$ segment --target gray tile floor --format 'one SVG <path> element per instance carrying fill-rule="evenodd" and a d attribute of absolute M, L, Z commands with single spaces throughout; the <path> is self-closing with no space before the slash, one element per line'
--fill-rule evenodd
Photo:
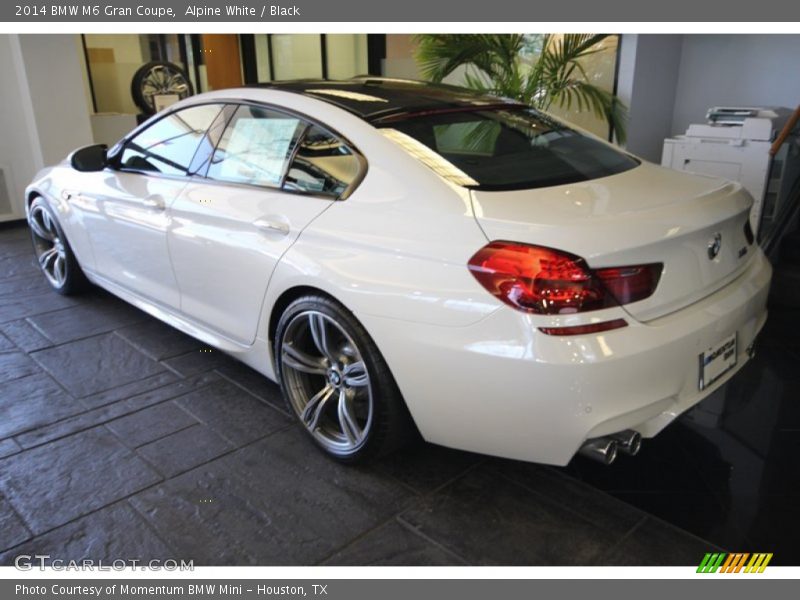
<path fill-rule="evenodd" d="M 197 565 L 311 565 L 315 564 L 494 565 L 697 564 L 711 545 L 569 476 L 562 470 L 478 456 L 420 443 L 375 465 L 356 468 L 342 467 L 321 456 L 288 417 L 276 385 L 228 357 L 212 351 L 100 290 L 67 299 L 51 292 L 35 267 L 25 227 L 0 228 L 0 564 L 11 564 L 17 554 L 48 554 L 57 559 L 193 559 Z"/>

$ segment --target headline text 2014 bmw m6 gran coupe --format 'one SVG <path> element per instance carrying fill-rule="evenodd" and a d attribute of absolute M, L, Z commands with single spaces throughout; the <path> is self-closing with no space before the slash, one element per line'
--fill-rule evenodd
<path fill-rule="evenodd" d="M 288 405 L 312 440 L 329 455 L 350 462 L 381 455 L 417 431 L 431 443 L 487 454 L 564 466 L 578 452 L 609 463 L 619 453 L 636 454 L 641 443 L 730 379 L 749 358 L 765 319 L 771 267 L 755 242 L 749 218 L 752 199 L 740 185 L 715 178 L 674 172 L 645 162 L 530 107 L 453 87 L 379 78 L 358 78 L 346 81 L 294 81 L 265 87 L 225 90 L 193 96 L 152 117 L 110 149 L 96 145 L 77 150 L 63 163 L 41 171 L 26 192 L 27 215 L 41 269 L 56 292 L 74 293 L 88 280 L 279 382 Z"/>

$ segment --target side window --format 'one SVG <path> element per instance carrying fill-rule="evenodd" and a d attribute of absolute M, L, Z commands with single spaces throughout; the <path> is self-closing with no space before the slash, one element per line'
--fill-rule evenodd
<path fill-rule="evenodd" d="M 128 141 L 123 148 L 119 161 L 120 169 L 155 172 L 171 175 L 185 175 L 190 172 L 190 165 L 195 154 L 208 129 L 220 113 L 223 105 L 209 104 L 196 106 L 177 111 L 161 119 Z"/>
<path fill-rule="evenodd" d="M 241 105 L 237 110 L 224 132 L 211 161 L 206 176 L 211 179 L 233 182 L 275 187 L 280 186 L 298 139 L 306 126 L 300 119 L 274 110 L 251 106 Z"/>
<path fill-rule="evenodd" d="M 230 105 L 225 105 L 215 119 L 202 139 L 192 161 L 189 169 L 189 173 L 204 176 L 207 170 L 217 146 L 222 136 L 228 121 L 235 111 L 237 107 Z"/>
<path fill-rule="evenodd" d="M 319 126 L 312 125 L 301 140 L 299 147 L 289 168 L 284 184 L 284 189 L 329 195 L 339 197 L 358 175 L 360 168 L 359 161 L 342 141 L 332 134 Z"/>

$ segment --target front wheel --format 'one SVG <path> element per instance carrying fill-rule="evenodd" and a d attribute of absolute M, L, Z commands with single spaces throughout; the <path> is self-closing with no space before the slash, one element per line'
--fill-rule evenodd
<path fill-rule="evenodd" d="M 278 324 L 274 347 L 277 370 L 287 405 L 316 444 L 330 456 L 343 462 L 359 462 L 383 455 L 401 445 L 413 429 L 403 400 L 385 361 L 367 332 L 351 313 L 332 300 L 318 296 L 307 296 L 295 300 L 284 312 Z"/>
<path fill-rule="evenodd" d="M 31 232 L 34 250 L 40 268 L 51 287 L 57 292 L 63 295 L 69 295 L 83 290 L 87 286 L 87 281 L 55 215 L 43 197 L 37 197 L 32 201 L 28 215 L 28 222 Z"/>

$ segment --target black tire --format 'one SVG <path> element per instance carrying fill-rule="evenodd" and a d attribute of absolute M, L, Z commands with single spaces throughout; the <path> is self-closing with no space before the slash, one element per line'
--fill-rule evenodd
<path fill-rule="evenodd" d="M 43 274 L 50 285 L 57 293 L 64 295 L 71 295 L 85 290 L 88 286 L 88 282 L 78 262 L 54 212 L 43 197 L 37 197 L 32 201 L 28 213 L 28 219 L 35 255 Z"/>
<path fill-rule="evenodd" d="M 153 115 L 156 111 L 153 92 L 156 88 L 159 93 L 168 94 L 177 94 L 181 100 L 194 94 L 190 79 L 184 70 L 176 64 L 166 61 L 152 61 L 141 66 L 135 73 L 131 82 L 131 96 L 137 107 L 146 115 Z M 156 83 L 155 88 L 147 83 Z"/>
<path fill-rule="evenodd" d="M 338 461 L 350 464 L 367 462 L 386 455 L 407 443 L 416 430 L 392 374 L 373 340 L 352 313 L 327 296 L 307 295 L 294 300 L 282 314 L 277 326 L 273 344 L 276 369 L 286 405 L 303 429 L 321 450 Z M 285 342 L 297 350 L 303 342 L 303 326 L 313 338 L 311 318 L 327 324 L 331 348 L 340 340 L 342 350 L 335 350 L 343 360 L 326 361 L 323 351 L 318 357 L 327 363 L 326 375 L 302 373 L 286 363 Z M 336 434 L 334 421 L 339 421 L 341 431 L 345 432 L 340 407 L 333 416 L 333 408 L 343 402 L 341 394 L 347 394 L 347 369 L 362 363 L 366 366 L 368 393 L 361 387 L 355 387 L 352 415 L 358 417 L 357 426 L 365 425 L 362 438 L 350 447 L 332 447 L 333 443 L 325 437 L 333 438 Z M 304 422 L 298 407 L 303 397 L 308 398 L 306 408 L 313 400 L 311 394 L 313 389 L 332 386 L 329 377 L 334 363 L 343 363 L 341 389 L 332 391 L 338 397 L 329 403 L 327 398 L 317 403 L 323 406 L 318 412 L 319 425 L 312 428 Z M 371 420 L 366 415 L 366 395 L 371 405 Z M 348 352 L 355 356 L 351 361 L 360 360 L 347 364 Z M 318 347 L 308 344 L 309 356 Z M 356 374 L 352 380 L 361 380 Z"/>

